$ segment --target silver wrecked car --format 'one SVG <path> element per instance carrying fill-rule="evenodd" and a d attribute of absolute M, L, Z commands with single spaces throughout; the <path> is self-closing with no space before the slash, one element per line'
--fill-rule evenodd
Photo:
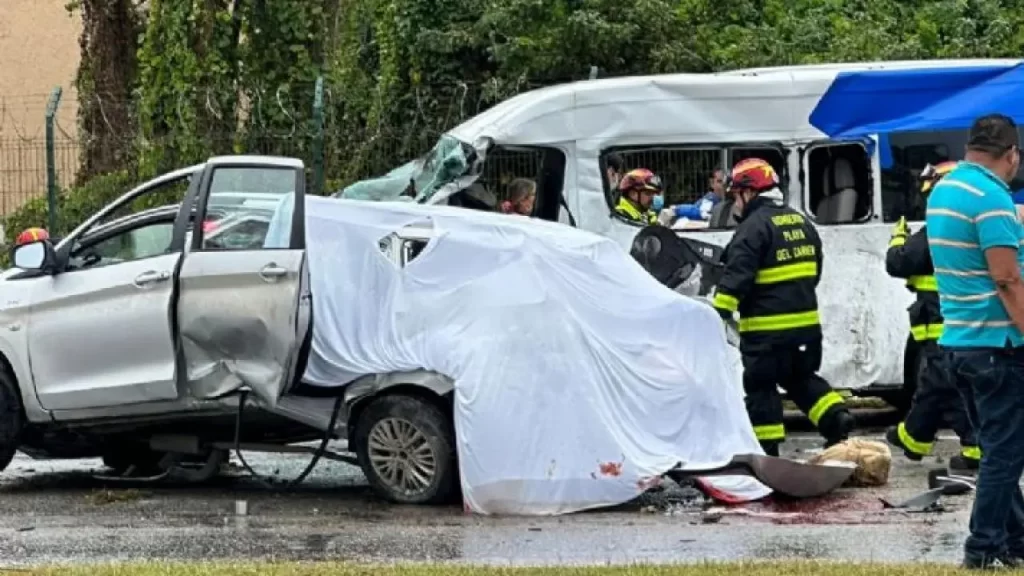
<path fill-rule="evenodd" d="M 458 492 L 450 379 L 427 371 L 366 376 L 338 389 L 317 389 L 299 382 L 311 342 L 311 297 L 305 265 L 304 203 L 305 179 L 302 161 L 281 157 L 222 156 L 154 178 L 119 197 L 54 245 L 46 240 L 20 246 L 13 251 L 13 265 L 0 282 L 0 412 L 0 468 L 7 466 L 17 449 L 35 458 L 100 457 L 119 474 L 204 480 L 217 473 L 229 450 L 304 451 L 360 464 L 375 491 L 396 503 L 442 502 Z M 427 239 L 412 228 L 381 242 L 382 251 L 403 265 Z M 326 451 L 328 439 L 348 439 L 349 456 Z M 320 449 L 296 445 L 322 437 Z M 246 407 L 247 394 L 263 400 Z"/>

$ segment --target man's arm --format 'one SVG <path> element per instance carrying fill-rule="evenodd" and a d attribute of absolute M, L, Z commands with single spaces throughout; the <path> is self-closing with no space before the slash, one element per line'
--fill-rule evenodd
<path fill-rule="evenodd" d="M 1018 261 L 1018 253 L 1021 236 L 1021 225 L 1017 219 L 1016 209 L 1009 197 L 993 197 L 998 200 L 993 203 L 991 194 L 982 200 L 985 204 L 975 218 L 979 244 L 984 253 L 989 274 L 996 286 L 998 295 L 1005 309 L 1018 330 L 1024 333 L 1024 286 Z"/>
<path fill-rule="evenodd" d="M 986 250 L 985 255 L 989 272 L 997 288 L 997 293 L 1010 318 L 1018 329 L 1024 334 L 1024 287 L 1018 262 L 1018 251 L 1016 247 L 997 246 Z"/>

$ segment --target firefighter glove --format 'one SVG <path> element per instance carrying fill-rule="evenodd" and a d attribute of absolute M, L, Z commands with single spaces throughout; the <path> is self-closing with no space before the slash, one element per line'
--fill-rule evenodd
<path fill-rule="evenodd" d="M 890 248 L 894 247 L 903 246 L 906 242 L 909 235 L 909 229 L 905 217 L 901 217 L 894 227 L 892 233 L 889 245 Z"/>
<path fill-rule="evenodd" d="M 901 217 L 897 222 L 894 227 L 892 233 L 892 238 L 901 237 L 906 238 L 909 234 L 909 228 L 905 217 Z"/>

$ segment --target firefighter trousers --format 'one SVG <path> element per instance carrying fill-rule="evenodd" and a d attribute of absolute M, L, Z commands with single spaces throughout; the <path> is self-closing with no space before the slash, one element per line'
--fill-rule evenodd
<path fill-rule="evenodd" d="M 845 440 L 844 418 L 849 418 L 849 414 L 841 396 L 822 378 L 817 373 L 821 363 L 822 350 L 821 341 L 804 344 L 774 346 L 743 353 L 744 375 L 743 379 L 746 407 L 757 437 L 768 455 L 778 455 L 778 446 L 785 438 L 782 398 L 777 387 L 783 388 L 801 411 L 805 413 L 824 438 L 831 443 Z"/>
<path fill-rule="evenodd" d="M 960 439 L 963 456 L 980 460 L 980 452 L 964 401 L 946 367 L 944 357 L 935 340 L 921 342 L 922 347 L 919 360 L 915 391 L 910 408 L 905 419 L 898 427 L 898 436 L 905 449 L 914 454 L 922 456 L 930 454 L 938 430 L 947 423 Z"/>

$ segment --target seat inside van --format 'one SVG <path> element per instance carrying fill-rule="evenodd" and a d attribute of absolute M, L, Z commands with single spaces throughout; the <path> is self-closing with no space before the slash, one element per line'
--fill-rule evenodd
<path fill-rule="evenodd" d="M 816 220 L 820 223 L 844 223 L 851 222 L 855 219 L 858 194 L 856 188 L 853 168 L 850 162 L 844 158 L 837 158 L 824 170 L 822 187 L 823 197 L 819 202 L 816 212 Z"/>
<path fill-rule="evenodd" d="M 809 188 L 806 208 L 819 224 L 841 224 L 857 222 L 867 217 L 871 210 L 871 190 L 870 167 L 867 155 L 862 145 L 854 143 L 845 143 L 814 147 L 808 153 L 808 172 L 804 185 Z"/>

